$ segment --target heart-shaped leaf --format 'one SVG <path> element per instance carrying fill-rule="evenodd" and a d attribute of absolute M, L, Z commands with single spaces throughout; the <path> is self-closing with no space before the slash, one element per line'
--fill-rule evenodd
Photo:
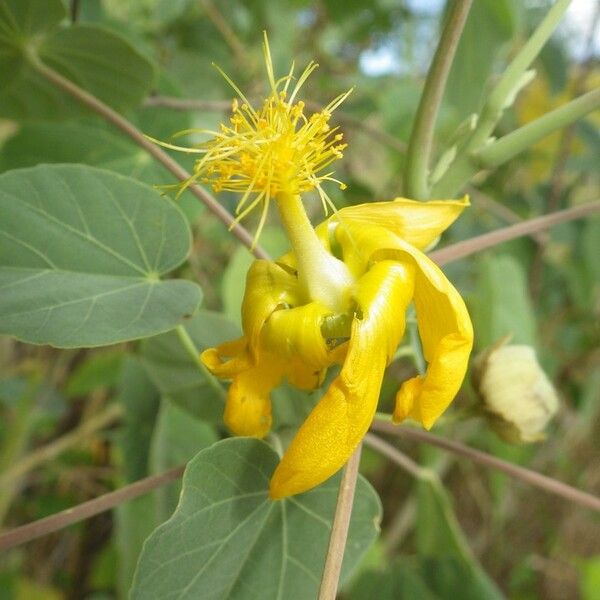
<path fill-rule="evenodd" d="M 63 3 L 59 0 L 1 0 L 0 9 L 0 115 L 16 119 L 33 118 L 62 119 L 88 113 L 85 108 L 56 87 L 35 68 L 36 61 L 44 63 L 119 111 L 136 106 L 148 92 L 154 80 L 154 70 L 151 64 L 121 36 L 100 27 L 84 24 L 61 28 L 60 24 L 66 15 Z"/>
<path fill-rule="evenodd" d="M 201 290 L 195 283 L 181 280 L 160 281 L 160 277 L 181 264 L 187 256 L 190 246 L 190 232 L 184 217 L 178 208 L 149 187 L 114 173 L 79 165 L 42 165 L 37 167 L 12 171 L 0 176 L 0 332 L 12 335 L 27 342 L 65 347 L 97 346 L 154 335 L 171 329 L 195 311 L 201 299 Z"/>
<path fill-rule="evenodd" d="M 325 557 L 338 490 L 339 477 L 334 478 L 310 492 L 283 500 L 271 501 L 268 496 L 269 479 L 278 461 L 276 453 L 263 441 L 247 438 L 235 438 L 222 441 L 202 451 L 189 463 L 184 477 L 181 500 L 172 518 L 156 530 L 146 542 L 139 562 L 131 594 L 133 600 L 142 599 L 215 600 L 219 599 L 268 600 L 303 600 L 316 597 Z M 342 577 L 347 577 L 377 535 L 381 511 L 379 499 L 366 480 L 361 478 L 358 483 L 343 567 Z"/>

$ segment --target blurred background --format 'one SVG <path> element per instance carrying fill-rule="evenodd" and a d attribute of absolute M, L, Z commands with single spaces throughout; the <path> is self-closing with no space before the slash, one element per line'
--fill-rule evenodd
<path fill-rule="evenodd" d="M 167 141 L 174 132 L 188 128 L 216 128 L 228 110 L 234 93 L 212 64 L 217 63 L 250 98 L 261 99 L 266 89 L 261 43 L 263 30 L 267 30 L 277 74 L 286 74 L 293 59 L 300 70 L 313 58 L 321 65 L 303 89 L 303 99 L 321 105 L 351 87 L 355 90 L 334 116 L 350 144 L 337 166 L 335 175 L 349 186 L 344 193 L 332 186 L 327 191 L 338 206 L 402 196 L 405 149 L 427 68 L 436 45 L 445 4 L 442 0 L 322 0 L 316 3 L 300 0 L 82 0 L 69 3 L 75 20 L 99 24 L 122 35 L 155 65 L 155 84 L 144 106 L 128 116 L 147 134 Z M 543 442 L 515 445 L 501 438 L 479 411 L 475 384 L 467 383 L 453 409 L 435 431 L 597 494 L 600 488 L 600 218 L 596 217 L 504 244 L 475 257 L 448 265 L 445 271 L 466 298 L 474 320 L 477 351 L 483 351 L 509 333 L 513 343 L 534 347 L 541 365 L 556 388 L 560 404 Z M 140 408 L 137 421 L 119 424 L 115 414 L 44 463 L 6 485 L 0 497 L 0 521 L 3 527 L 17 526 L 64 509 L 190 457 L 190 451 L 157 425 L 159 385 L 150 374 L 153 361 L 130 359 L 140 346 L 131 343 L 108 349 L 63 351 L 24 345 L 4 337 L 0 341 L 0 467 L 5 468 L 35 449 L 47 447 L 92 420 L 125 395 L 130 378 L 141 378 L 152 401 Z M 593 512 L 432 448 L 402 442 L 402 450 L 438 473 L 450 494 L 456 518 L 484 569 L 508 597 L 522 599 L 600 598 L 600 520 Z M 96 599 L 124 597 L 145 531 L 135 520 L 134 504 L 24 545 L 0 558 L 0 599 Z M 466 190 L 473 204 L 445 236 L 447 244 L 522 220 L 598 198 L 599 113 L 553 135 L 495 172 L 478 175 Z M 471 115 L 477 112 L 491 83 L 549 8 L 545 0 L 476 0 L 470 13 L 450 77 L 436 132 L 437 159 Z M 153 186 L 171 182 L 167 173 L 95 116 L 58 119 L 23 105 L 17 114 L 0 117 L 0 171 L 47 162 L 84 162 L 129 175 Z M 562 25 L 535 63 L 536 79 L 526 87 L 499 126 L 497 136 L 531 120 L 600 84 L 600 2 L 574 0 Z M 371 451 L 364 452 L 363 470 L 380 494 L 384 508 L 383 535 L 343 594 L 344 599 L 375 598 L 372 589 L 398 590 L 393 573 L 409 573 L 419 558 L 416 539 L 426 531 L 444 544 L 443 531 L 415 517 L 419 500 L 413 479 Z M 205 306 L 238 323 L 244 275 L 252 257 L 193 197 L 179 200 L 194 229 L 194 251 L 182 275 L 196 279 L 205 291 Z M 388 410 L 399 381 L 415 371 L 410 359 L 399 359 L 390 368 L 380 407 Z M 138 466 L 131 467 L 120 437 L 127 426 L 137 429 Z M 458 578 L 446 577 L 431 598 L 467 598 Z M 285 251 L 285 242 L 273 219 L 260 240 L 274 254 Z M 156 458 L 160 443 L 174 448 L 167 462 Z M 314 219 L 321 219 L 321 204 L 316 197 L 310 208 Z M 223 193 L 218 198 L 231 210 L 236 200 Z M 413 598 L 409 588 L 388 596 Z M 183 165 L 192 166 L 188 155 L 175 155 Z"/>

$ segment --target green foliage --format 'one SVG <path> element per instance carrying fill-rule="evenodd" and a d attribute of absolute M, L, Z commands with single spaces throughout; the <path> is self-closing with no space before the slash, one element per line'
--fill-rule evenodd
<path fill-rule="evenodd" d="M 39 166 L 31 169 L 9 172 L 0 177 L 0 225 L 3 235 L 0 239 L 0 280 L 5 289 L 0 300 L 0 311 L 3 315 L 1 330 L 31 343 L 44 343 L 62 347 L 95 346 L 148 336 L 170 329 L 194 312 L 200 300 L 200 288 L 191 282 L 174 280 L 162 282 L 158 279 L 182 263 L 189 250 L 189 235 L 184 217 L 176 208 L 150 189 L 136 182 L 107 172 L 79 166 Z"/>
<path fill-rule="evenodd" d="M 214 422 L 221 422 L 225 392 L 220 383 L 211 376 L 199 370 L 198 363 L 194 362 L 182 346 L 176 332 L 170 332 L 147 340 L 142 344 L 141 361 L 149 376 L 164 397 L 168 397 L 174 403 L 200 418 Z M 207 311 L 200 311 L 194 318 L 185 324 L 186 329 L 199 351 L 236 337 L 240 334 L 238 327 L 229 320 L 226 316 Z"/>
<path fill-rule="evenodd" d="M 519 262 L 508 254 L 486 256 L 479 261 L 479 290 L 474 302 L 474 319 L 477 345 L 481 348 L 491 345 L 508 335 L 512 336 L 511 343 L 535 345 L 536 334 L 535 329 L 536 323 L 523 268 Z"/>
<path fill-rule="evenodd" d="M 355 91 L 333 115 L 349 144 L 335 173 L 349 188 L 326 187 L 338 207 L 408 194 L 401 172 L 427 66 L 443 22 L 444 8 L 434 3 L 379 1 L 227 0 L 0 0 L 0 333 L 0 422 L 0 474 L 58 443 L 106 409 L 122 406 L 123 418 L 69 445 L 63 453 L 0 487 L 0 529 L 10 529 L 190 461 L 184 483 L 173 482 L 94 519 L 6 553 L 0 561 L 0 598 L 128 597 L 138 563 L 133 598 L 163 598 L 189 587 L 181 598 L 315 598 L 340 477 L 305 495 L 273 503 L 266 497 L 268 479 L 283 450 L 338 371 L 331 369 L 321 389 L 306 393 L 285 382 L 273 393 L 273 433 L 263 441 L 247 439 L 219 440 L 227 436 L 222 417 L 228 383 L 214 380 L 195 359 L 195 353 L 240 336 L 240 308 L 251 256 L 189 191 L 174 203 L 149 186 L 174 183 L 173 176 L 144 149 L 54 83 L 49 68 L 103 102 L 150 137 L 187 146 L 205 140 L 203 132 L 172 139 L 175 131 L 218 128 L 233 92 L 210 62 L 218 63 L 255 101 L 266 89 L 261 47 L 262 30 L 268 30 L 277 75 L 286 73 L 292 58 L 300 70 L 313 58 L 320 64 L 299 96 L 321 105 L 352 86 Z M 362 467 L 377 488 L 386 511 L 385 529 L 368 561 L 359 561 L 378 533 L 381 508 L 375 491 L 361 478 L 344 565 L 342 597 L 349 600 L 444 599 L 488 600 L 504 593 L 515 598 L 597 598 L 599 523 L 565 503 L 438 451 L 433 465 L 408 442 L 401 450 L 437 471 L 440 479 L 419 479 L 417 486 L 379 454 Z M 531 47 L 470 152 L 462 152 L 474 130 L 470 119 L 550 9 L 564 9 L 566 1 L 475 0 L 461 38 L 436 123 L 434 150 L 449 166 L 431 192 L 447 198 L 469 181 L 472 204 L 441 244 L 469 238 L 515 221 L 597 198 L 598 120 L 593 114 L 572 129 L 569 149 L 557 133 L 494 172 L 482 172 L 476 155 L 493 141 L 597 86 L 597 64 L 577 65 L 570 45 L 582 32 L 558 31 L 544 48 Z M 600 398 L 597 359 L 600 294 L 600 221 L 596 218 L 554 227 L 546 242 L 542 235 L 444 268 L 470 302 L 479 350 L 512 332 L 515 343 L 535 344 L 542 364 L 549 366 L 564 405 L 543 443 L 519 448 L 500 442 L 479 419 L 457 424 L 469 411 L 450 409 L 436 433 L 481 447 L 494 455 L 594 492 Z M 381 406 L 388 408 L 400 382 L 413 375 L 415 366 L 404 356 L 387 369 Z M 176 110 L 160 105 L 161 95 L 222 102 L 225 108 Z M 275 257 L 288 249 L 273 213 L 259 242 Z M 525 69 L 537 70 L 543 97 L 535 96 L 535 83 L 514 99 L 512 91 Z M 189 171 L 197 155 L 168 152 Z M 306 197 L 312 219 L 321 218 L 317 195 Z M 175 327 L 182 325 L 196 348 L 184 347 Z M 456 401 L 462 407 L 474 400 L 466 388 Z M 217 197 L 228 211 L 235 207 L 230 194 Z M 103 350 L 81 348 L 120 343 Z M 558 17 L 542 33 L 548 38 Z"/>
<path fill-rule="evenodd" d="M 481 0 L 474 2 L 461 38 L 449 77 L 448 86 L 448 99 L 456 110 L 460 121 L 470 114 L 479 112 L 486 89 L 486 84 L 493 72 L 501 50 L 508 41 L 514 38 L 519 28 L 522 9 L 517 0 Z"/>
<path fill-rule="evenodd" d="M 276 453 L 262 441 L 241 438 L 225 440 L 198 454 L 189 464 L 184 477 L 181 501 L 173 517 L 153 533 L 144 546 L 131 594 L 131 598 L 162 598 L 175 591 L 181 598 L 255 598 L 265 600 L 280 598 L 304 600 L 316 594 L 323 565 L 337 492 L 337 477 L 312 492 L 278 502 L 268 499 L 268 481 L 278 461 Z M 381 513 L 378 497 L 366 481 L 359 480 L 343 568 L 346 576 L 375 538 Z"/>
<path fill-rule="evenodd" d="M 466 538 L 455 516 L 451 501 L 439 480 L 432 478 L 424 478 L 419 481 L 417 519 L 417 548 L 420 556 L 424 558 L 424 578 L 430 588 L 445 597 L 453 597 L 449 590 L 463 590 L 460 597 L 476 600 L 484 598 L 488 600 L 501 599 L 502 595 L 475 559 L 470 549 Z"/>
<path fill-rule="evenodd" d="M 65 394 L 69 397 L 84 396 L 96 390 L 114 386 L 118 380 L 120 375 L 123 358 L 123 352 L 108 351 L 92 355 L 76 369 L 73 372 L 69 377 L 65 387 Z"/>
<path fill-rule="evenodd" d="M 80 25 L 63 28 L 59 24 L 65 15 L 64 6 L 60 0 L 25 0 L 4 0 L 0 13 L 0 28 L 3 32 L 0 43 L 0 80 L 3 84 L 0 94 L 0 115 L 16 119 L 37 118 L 61 119 L 88 114 L 88 111 L 64 93 L 57 89 L 40 74 L 37 65 L 40 60 L 118 110 L 125 110 L 137 105 L 148 92 L 153 80 L 153 66 L 124 39 L 112 32 L 96 26 Z"/>

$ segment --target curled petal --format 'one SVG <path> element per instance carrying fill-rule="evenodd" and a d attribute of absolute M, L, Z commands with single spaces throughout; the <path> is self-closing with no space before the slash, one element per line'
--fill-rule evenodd
<path fill-rule="evenodd" d="M 291 362 L 286 369 L 286 373 L 288 381 L 291 385 L 299 389 L 306 391 L 314 390 L 321 386 L 326 374 L 326 368 L 320 369 L 316 367 L 307 365 L 299 360 L 296 360 Z"/>
<path fill-rule="evenodd" d="M 356 283 L 353 298 L 357 306 L 346 357 L 340 374 L 300 428 L 273 475 L 270 488 L 271 497 L 275 499 L 303 492 L 321 483 L 343 466 L 368 429 L 376 409 L 384 369 L 391 358 L 404 332 L 404 313 L 413 293 L 413 270 L 411 266 L 385 261 L 376 265 Z"/>
<path fill-rule="evenodd" d="M 281 359 L 264 352 L 260 353 L 259 360 L 255 361 L 250 357 L 246 337 L 204 351 L 200 358 L 202 362 L 213 374 L 225 379 L 233 379 L 228 391 L 223 421 L 234 434 L 243 436 L 264 437 L 271 427 L 271 406 L 270 393 L 281 381 L 284 371 L 284 365 Z"/>
<path fill-rule="evenodd" d="M 468 195 L 460 200 L 434 200 L 425 202 L 399 198 L 386 202 L 367 203 L 343 208 L 330 218 L 329 222 L 349 223 L 353 222 L 368 225 L 374 225 L 388 230 L 418 249 L 424 249 L 452 224 L 465 207 L 469 206 Z"/>
<path fill-rule="evenodd" d="M 224 414 L 224 421 L 227 427 L 236 435 L 258 437 L 264 437 L 270 429 L 272 420 L 270 392 L 279 384 L 283 375 L 281 364 L 274 360 L 268 360 L 268 355 L 263 354 L 258 365 L 240 373 L 234 377 L 229 389 Z"/>
<path fill-rule="evenodd" d="M 313 302 L 302 306 L 285 310 L 277 310 L 273 312 L 263 327 L 262 336 L 262 344 L 271 352 L 291 360 L 297 357 L 302 362 L 309 366 L 321 369 L 332 364 L 327 347 L 321 331 L 322 320 L 332 312 L 317 302 Z"/>
<path fill-rule="evenodd" d="M 393 417 L 395 422 L 399 422 L 408 417 L 415 419 L 429 429 L 450 403 L 460 388 L 466 372 L 473 341 L 472 324 L 463 300 L 457 291 L 433 262 L 418 251 L 411 251 L 417 267 L 414 298 L 419 332 L 423 347 L 424 356 L 428 364 L 425 374 L 405 382 L 401 387 L 396 398 L 396 404 Z"/>
<path fill-rule="evenodd" d="M 201 353 L 200 360 L 212 374 L 225 379 L 230 379 L 242 371 L 251 367 L 251 361 L 247 349 L 248 345 L 246 336 L 237 340 L 226 342 L 214 348 L 210 348 Z"/>
<path fill-rule="evenodd" d="M 297 294 L 298 286 L 296 277 L 280 264 L 264 260 L 256 260 L 252 264 L 248 272 L 246 284 L 246 289 L 242 306 L 242 324 L 249 343 L 249 351 L 254 358 L 258 360 L 258 352 L 260 344 L 260 337 L 263 326 L 272 313 L 278 308 L 296 304 L 298 300 Z"/>

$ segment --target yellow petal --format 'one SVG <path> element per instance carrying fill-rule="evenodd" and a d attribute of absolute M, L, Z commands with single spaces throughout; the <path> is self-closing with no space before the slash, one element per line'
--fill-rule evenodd
<path fill-rule="evenodd" d="M 452 400 L 459 389 L 467 369 L 469 356 L 472 346 L 473 334 L 471 322 L 462 298 L 440 270 L 427 256 L 384 228 L 371 225 L 348 222 L 336 230 L 336 237 L 343 248 L 344 259 L 359 268 L 381 260 L 412 261 L 416 267 L 414 299 L 417 313 L 417 319 L 425 357 L 429 364 L 425 375 L 404 383 L 397 396 L 394 420 L 398 422 L 409 416 L 430 428 Z"/>
<path fill-rule="evenodd" d="M 232 342 L 227 342 L 216 347 L 208 349 L 201 354 L 200 359 L 211 373 L 222 378 L 232 380 L 227 396 L 224 415 L 224 423 L 234 434 L 244 436 L 263 437 L 269 431 L 272 419 L 270 393 L 281 381 L 284 371 L 284 364 L 279 358 L 262 351 L 258 354 L 258 361 L 249 355 L 248 340 L 244 337 Z"/>
<path fill-rule="evenodd" d="M 417 266 L 414 297 L 419 332 L 422 343 L 424 355 L 428 365 L 425 375 L 414 378 L 404 383 L 397 394 L 395 411 L 393 416 L 395 423 L 410 417 L 422 423 L 428 430 L 454 398 L 460 388 L 466 372 L 473 341 L 473 332 L 470 318 L 463 300 L 457 291 L 433 262 L 420 252 L 413 250 L 411 253 Z"/>
<path fill-rule="evenodd" d="M 399 198 L 386 202 L 369 203 L 343 208 L 329 219 L 330 224 L 337 221 L 340 223 L 352 222 L 378 226 L 390 231 L 418 249 L 424 249 L 452 224 L 465 207 L 469 206 L 469 199 L 467 195 L 461 200 L 434 200 L 425 202 Z"/>
<path fill-rule="evenodd" d="M 326 368 L 320 369 L 316 367 L 307 365 L 297 360 L 291 362 L 286 369 L 286 373 L 288 381 L 291 385 L 299 389 L 306 391 L 314 390 L 321 386 L 326 374 Z"/>
<path fill-rule="evenodd" d="M 234 377 L 228 391 L 224 415 L 224 421 L 227 427 L 236 435 L 258 437 L 262 437 L 268 433 L 272 423 L 270 393 L 281 381 L 283 374 L 282 365 L 276 360 L 266 354 L 262 354 L 260 362 L 255 366 L 243 371 Z"/>
<path fill-rule="evenodd" d="M 212 374 L 224 379 L 230 379 L 235 375 L 251 366 L 251 361 L 247 349 L 248 345 L 246 336 L 237 340 L 223 343 L 214 348 L 209 348 L 200 354 L 200 360 L 209 370 Z"/>
<path fill-rule="evenodd" d="M 242 322 L 243 330 L 248 339 L 250 352 L 257 361 L 261 332 L 264 324 L 271 314 L 278 308 L 296 304 L 298 300 L 297 291 L 297 278 L 281 265 L 270 261 L 258 260 L 252 263 L 247 276 L 245 293 L 242 306 Z"/>
<path fill-rule="evenodd" d="M 404 314 L 413 292 L 413 272 L 412 267 L 393 262 L 381 262 L 375 266 L 356 283 L 353 297 L 357 306 L 345 361 L 340 373 L 299 430 L 277 468 L 271 480 L 270 495 L 275 499 L 306 491 L 326 480 L 344 465 L 368 429 L 376 408 L 385 367 L 393 355 L 404 331 Z"/>
<path fill-rule="evenodd" d="M 261 336 L 261 342 L 263 346 L 269 348 L 270 352 L 290 360 L 297 358 L 308 366 L 321 369 L 332 364 L 325 341 L 321 332 L 321 326 L 324 318 L 331 314 L 330 310 L 315 301 L 308 304 L 294 308 L 274 311 L 264 325 Z"/>

